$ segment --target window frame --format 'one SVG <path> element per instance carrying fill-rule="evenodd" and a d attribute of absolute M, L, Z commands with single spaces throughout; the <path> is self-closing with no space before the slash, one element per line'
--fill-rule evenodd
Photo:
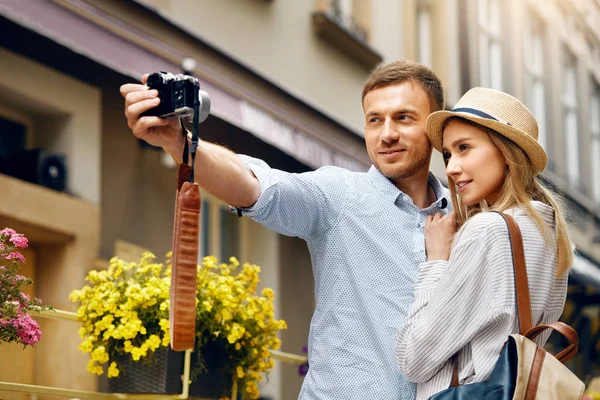
<path fill-rule="evenodd" d="M 591 181 L 590 196 L 596 204 L 600 205 L 600 81 L 591 76 L 589 119 L 588 123 L 590 132 L 591 170 Z"/>
<path fill-rule="evenodd" d="M 500 0 L 478 0 L 477 7 L 477 43 L 478 49 L 479 75 L 478 77 L 480 86 L 492 88 L 500 91 L 504 90 L 504 81 L 502 63 L 503 56 L 502 35 L 502 9 Z M 489 6 L 494 4 L 494 8 Z M 490 11 L 491 8 L 496 10 Z"/>
<path fill-rule="evenodd" d="M 533 10 L 528 9 L 529 17 L 524 32 L 524 73 L 525 77 L 524 82 L 524 97 L 525 103 L 535 116 L 538 123 L 538 141 L 547 152 L 551 146 L 552 142 L 548 124 L 548 114 L 547 93 L 548 89 L 547 80 L 546 58 L 544 49 L 546 48 L 546 25 L 543 21 Z"/>
<path fill-rule="evenodd" d="M 421 2 L 417 4 L 416 13 L 416 38 L 417 58 L 418 62 L 430 68 L 433 68 L 433 55 L 432 40 L 433 36 L 432 27 L 432 10 L 430 5 L 426 3 Z"/>
<path fill-rule="evenodd" d="M 580 143 L 581 139 L 579 129 L 578 99 L 579 93 L 578 64 L 578 60 L 575 54 L 565 45 L 563 45 L 562 80 L 561 97 L 561 101 L 563 129 L 564 137 L 563 142 L 565 150 L 565 176 L 569 185 L 578 190 L 582 191 L 581 177 L 580 153 L 581 147 Z"/>

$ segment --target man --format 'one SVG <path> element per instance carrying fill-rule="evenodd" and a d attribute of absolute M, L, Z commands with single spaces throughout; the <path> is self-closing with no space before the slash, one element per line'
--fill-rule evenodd
<path fill-rule="evenodd" d="M 413 301 L 413 288 L 419 262 L 426 261 L 423 228 L 427 216 L 448 209 L 447 193 L 436 178 L 428 172 L 432 148 L 425 133 L 426 119 L 430 113 L 443 108 L 443 91 L 440 81 L 429 69 L 414 63 L 399 61 L 379 68 L 371 74 L 365 85 L 362 98 L 365 117 L 365 135 L 366 147 L 373 164 L 368 173 L 356 173 L 332 166 L 301 174 L 292 174 L 272 169 L 263 161 L 235 154 L 217 145 L 201 141 L 197 150 L 195 180 L 205 189 L 253 219 L 282 234 L 303 238 L 307 242 L 311 256 L 315 281 L 316 308 L 311 323 L 309 338 L 310 367 L 300 394 L 300 399 L 414 399 L 414 388 L 397 369 L 394 358 L 394 343 L 396 331 L 402 324 Z M 177 121 L 162 120 L 156 117 L 140 117 L 140 113 L 159 104 L 156 91 L 141 85 L 128 84 L 121 87 L 128 123 L 135 136 L 165 150 L 180 162 L 185 140 Z"/>

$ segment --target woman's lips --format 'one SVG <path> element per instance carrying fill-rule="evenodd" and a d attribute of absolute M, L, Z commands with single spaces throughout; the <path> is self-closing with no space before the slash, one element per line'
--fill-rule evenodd
<path fill-rule="evenodd" d="M 472 181 L 467 181 L 469 182 L 462 182 L 458 185 L 458 191 L 461 192 L 465 191 L 468 187 Z"/>

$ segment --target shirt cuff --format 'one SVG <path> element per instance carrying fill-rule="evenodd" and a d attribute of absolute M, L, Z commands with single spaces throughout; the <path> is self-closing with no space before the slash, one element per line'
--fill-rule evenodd
<path fill-rule="evenodd" d="M 261 188 L 261 193 L 258 200 L 253 206 L 247 207 L 235 207 L 230 205 L 230 211 L 237 213 L 240 217 L 244 215 L 251 217 L 260 215 L 262 207 L 268 203 L 267 196 L 263 196 L 267 185 L 267 181 L 270 168 L 268 166 L 264 161 L 244 155 L 238 155 L 239 159 L 250 169 L 259 181 Z"/>
<path fill-rule="evenodd" d="M 432 260 L 420 264 L 417 279 L 415 285 L 415 293 L 430 291 L 436 288 L 438 282 L 448 265 L 448 261 L 442 260 Z"/>

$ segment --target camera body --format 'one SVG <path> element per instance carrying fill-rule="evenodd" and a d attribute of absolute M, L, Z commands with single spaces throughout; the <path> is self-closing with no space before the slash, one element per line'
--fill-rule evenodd
<path fill-rule="evenodd" d="M 180 74 L 175 75 L 171 73 L 162 71 L 154 73 L 149 76 L 146 85 L 152 89 L 158 90 L 160 101 L 159 105 L 142 113 L 142 116 L 157 116 L 168 119 L 176 117 L 189 117 L 194 114 L 194 104 L 203 102 L 199 98 L 200 85 L 197 79 L 191 76 Z"/>

